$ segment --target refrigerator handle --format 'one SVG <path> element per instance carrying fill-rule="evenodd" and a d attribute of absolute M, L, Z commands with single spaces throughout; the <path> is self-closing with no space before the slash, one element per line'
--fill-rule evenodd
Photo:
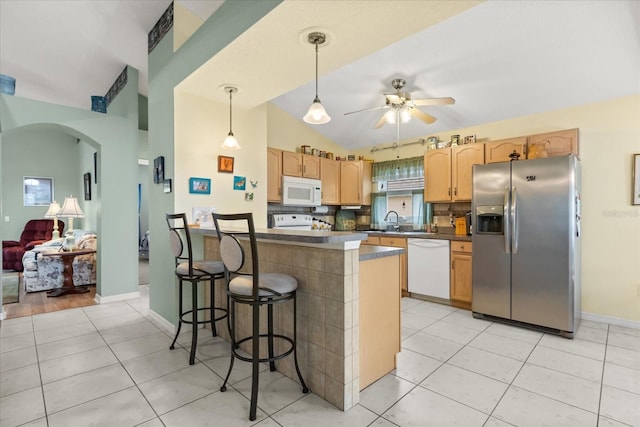
<path fill-rule="evenodd" d="M 518 224 L 517 201 L 517 187 L 513 186 L 512 189 L 512 203 L 511 207 L 512 215 L 511 219 L 512 231 L 512 250 L 513 254 L 516 254 L 518 250 Z"/>
<path fill-rule="evenodd" d="M 507 254 L 511 253 L 511 246 L 510 244 L 511 240 L 510 225 L 510 221 L 509 204 L 509 187 L 505 187 L 504 195 L 503 208 L 503 219 L 504 223 L 503 227 L 504 249 Z"/>

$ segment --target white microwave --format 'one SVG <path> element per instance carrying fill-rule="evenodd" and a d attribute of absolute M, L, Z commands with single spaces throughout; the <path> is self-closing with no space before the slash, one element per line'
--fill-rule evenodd
<path fill-rule="evenodd" d="M 313 179 L 286 176 L 282 176 L 282 205 L 289 206 L 321 206 L 321 181 Z"/>

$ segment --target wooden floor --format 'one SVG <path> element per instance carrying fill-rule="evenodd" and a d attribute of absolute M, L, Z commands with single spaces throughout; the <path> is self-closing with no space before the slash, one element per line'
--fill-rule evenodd
<path fill-rule="evenodd" d="M 46 291 L 25 293 L 22 276 L 19 288 L 20 290 L 19 303 L 4 304 L 3 309 L 6 314 L 6 319 L 14 318 L 50 312 L 72 308 L 88 306 L 96 304 L 94 300 L 96 291 L 96 285 L 87 286 L 91 291 L 83 294 L 72 294 L 56 297 L 48 297 Z"/>

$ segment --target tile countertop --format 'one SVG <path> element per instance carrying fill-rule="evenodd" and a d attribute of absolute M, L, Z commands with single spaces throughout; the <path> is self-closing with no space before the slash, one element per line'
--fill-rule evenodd
<path fill-rule="evenodd" d="M 380 231 L 373 230 L 369 230 L 365 231 L 358 231 L 358 233 L 363 232 L 369 235 L 384 237 L 396 237 L 415 238 L 434 239 L 456 241 L 463 241 L 472 242 L 472 236 L 462 235 L 458 235 L 451 233 L 430 233 L 417 231 L 409 232 Z"/>

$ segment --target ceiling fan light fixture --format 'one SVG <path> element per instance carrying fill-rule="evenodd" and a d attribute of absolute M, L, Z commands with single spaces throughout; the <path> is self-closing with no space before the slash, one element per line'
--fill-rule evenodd
<path fill-rule="evenodd" d="M 396 122 L 396 118 L 397 112 L 395 109 L 391 109 L 385 113 L 385 119 L 387 123 L 391 124 L 395 124 Z"/>
<path fill-rule="evenodd" d="M 229 94 L 229 116 L 230 126 L 229 132 L 220 148 L 227 150 L 238 150 L 242 147 L 239 144 L 232 131 L 232 97 L 233 93 L 238 93 L 238 88 L 231 86 L 226 86 L 222 89 Z"/>
<path fill-rule="evenodd" d="M 411 115 L 409 109 L 407 108 L 403 108 L 400 112 L 400 119 L 401 123 L 406 123 L 411 120 Z"/>
<path fill-rule="evenodd" d="M 308 36 L 308 42 L 315 45 L 315 54 L 316 59 L 315 64 L 315 70 L 316 74 L 315 79 L 316 88 L 314 100 L 307 113 L 303 118 L 306 123 L 315 124 L 323 124 L 329 122 L 331 119 L 322 105 L 318 96 L 318 46 L 326 41 L 326 34 L 319 32 L 311 32 Z"/>

